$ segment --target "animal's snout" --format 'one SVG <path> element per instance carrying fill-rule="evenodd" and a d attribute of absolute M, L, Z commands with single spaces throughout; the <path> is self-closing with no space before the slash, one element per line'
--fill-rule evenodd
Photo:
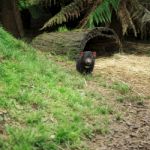
<path fill-rule="evenodd" d="M 90 58 L 86 58 L 85 61 L 86 64 L 88 65 L 92 64 L 92 59 Z"/>

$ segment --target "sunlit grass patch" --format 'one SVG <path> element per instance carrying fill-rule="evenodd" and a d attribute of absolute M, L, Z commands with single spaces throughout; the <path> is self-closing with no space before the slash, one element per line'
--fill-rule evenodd
<path fill-rule="evenodd" d="M 112 108 L 110 106 L 106 105 L 102 105 L 98 107 L 96 111 L 97 111 L 97 113 L 105 115 L 112 114 L 113 112 Z"/>
<path fill-rule="evenodd" d="M 120 93 L 122 94 L 126 94 L 131 91 L 131 89 L 128 84 L 121 82 L 114 82 L 111 86 L 111 88 L 116 90 Z"/>

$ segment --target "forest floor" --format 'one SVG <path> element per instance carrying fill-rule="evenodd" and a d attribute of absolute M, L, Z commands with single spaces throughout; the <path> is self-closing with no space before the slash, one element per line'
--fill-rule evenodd
<path fill-rule="evenodd" d="M 117 113 L 116 117 L 112 116 L 109 117 L 109 130 L 106 134 L 96 131 L 92 138 L 86 141 L 88 146 L 90 150 L 150 150 L 150 89 L 150 54 L 150 44 L 135 43 L 129 42 L 125 44 L 131 47 L 128 52 L 126 47 L 125 51 L 128 53 L 120 54 L 115 54 L 114 56 L 107 58 L 100 58 L 96 59 L 96 62 L 92 80 L 87 81 L 87 88 L 91 91 L 96 91 L 102 95 L 105 99 L 107 104 L 113 108 Z M 69 64 L 63 64 L 64 66 L 67 65 L 67 69 Z"/>
<path fill-rule="evenodd" d="M 104 77 L 115 81 L 119 81 L 127 83 L 131 87 L 132 91 L 137 96 L 133 99 L 137 100 L 139 96 L 143 99 L 143 103 L 127 102 L 126 100 L 134 98 L 132 96 L 124 97 L 123 104 L 118 107 L 123 114 L 123 118 L 120 122 L 112 121 L 110 127 L 110 133 L 105 136 L 97 135 L 89 142 L 90 144 L 91 150 L 107 150 L 111 149 L 116 150 L 150 150 L 150 57 L 142 54 L 136 55 L 140 53 L 137 50 L 137 54 L 127 55 L 128 54 L 120 55 L 116 55 L 112 58 L 98 59 L 96 62 L 94 76 L 98 76 L 99 74 Z M 139 47 L 143 47 L 139 49 L 150 52 L 150 44 L 148 45 L 141 44 L 137 45 Z M 115 104 L 113 99 L 109 98 L 111 104 L 111 100 L 114 106 Z"/>

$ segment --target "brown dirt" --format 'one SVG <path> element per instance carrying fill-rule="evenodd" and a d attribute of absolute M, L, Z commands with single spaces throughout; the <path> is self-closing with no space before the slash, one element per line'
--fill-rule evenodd
<path fill-rule="evenodd" d="M 5 129 L 4 131 L 5 118 L 7 114 L 7 111 L 0 108 L 0 137 L 1 137 L 5 138 L 6 136 Z"/>
<path fill-rule="evenodd" d="M 132 89 L 132 93 L 140 96 L 145 97 L 144 102 L 140 104 L 134 102 L 128 101 L 121 103 L 120 104 L 114 100 L 115 98 L 115 93 L 111 93 L 114 91 L 107 90 L 101 87 L 95 86 L 97 85 L 91 83 L 90 85 L 101 92 L 109 99 L 109 103 L 113 105 L 119 112 L 123 113 L 123 119 L 118 121 L 112 117 L 110 122 L 110 132 L 105 135 L 96 134 L 92 139 L 87 142 L 87 144 L 90 150 L 150 150 L 150 89 L 150 57 L 143 55 L 141 56 L 137 55 L 117 54 L 110 58 L 101 58 L 96 60 L 95 70 L 94 71 L 93 76 L 99 76 L 104 77 L 106 81 L 108 80 L 115 81 L 119 81 L 127 83 Z M 150 45 L 148 45 L 147 49 L 150 53 Z"/>
<path fill-rule="evenodd" d="M 110 129 L 110 133 L 104 136 L 105 135 L 95 135 L 95 137 L 90 141 L 88 143 L 90 150 L 150 150 L 150 107 L 149 103 L 145 103 L 145 105 L 141 106 L 130 104 L 124 104 L 124 108 L 125 114 L 122 121 L 117 122 L 112 120 L 111 122 Z"/>

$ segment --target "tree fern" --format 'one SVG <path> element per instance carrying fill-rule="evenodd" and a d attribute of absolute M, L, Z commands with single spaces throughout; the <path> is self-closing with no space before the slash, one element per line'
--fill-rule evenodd
<path fill-rule="evenodd" d="M 91 12 L 89 12 L 89 16 L 87 18 L 87 26 L 90 27 L 94 27 L 95 23 L 97 24 L 102 23 L 110 22 L 111 20 L 111 8 L 112 8 L 117 11 L 120 0 L 74 0 L 73 2 L 70 0 L 20 0 L 20 3 L 23 4 L 29 4 L 27 5 L 41 4 L 47 6 L 55 5 L 57 3 L 64 5 L 68 2 L 69 4 L 63 7 L 62 8 L 60 12 L 59 12 L 53 17 L 45 23 L 42 29 L 47 28 L 45 27 L 50 27 L 56 24 L 61 24 L 69 21 L 79 17 L 80 16 L 82 11 L 92 6 L 96 7 L 95 9 L 91 9 Z"/>
<path fill-rule="evenodd" d="M 93 11 L 92 11 L 87 20 L 87 26 L 91 28 L 95 26 L 95 22 L 98 26 L 99 23 L 104 23 L 111 22 L 112 9 L 114 9 L 116 12 L 118 9 L 118 8 L 120 0 L 103 0 L 103 2 L 100 2 L 96 9 Z"/>
<path fill-rule="evenodd" d="M 90 0 L 74 0 L 73 2 L 66 6 L 62 8 L 60 12 L 58 13 L 53 17 L 45 23 L 42 29 L 47 28 L 45 27 L 50 27 L 56 24 L 61 24 L 65 22 L 69 22 L 67 21 L 72 20 L 79 17 L 80 16 L 82 11 L 85 9 L 87 5 L 92 3 L 92 1 Z"/>
<path fill-rule="evenodd" d="M 93 4 L 98 3 L 98 7 L 96 4 L 96 9 L 93 10 L 88 17 L 87 22 L 87 26 L 90 27 L 94 27 L 94 23 L 97 23 L 95 24 L 110 22 L 111 20 L 111 8 L 112 8 L 117 11 L 119 4 L 120 0 L 92 0 L 94 1 L 88 0 L 75 0 L 68 5 L 62 8 L 60 12 L 53 17 L 45 23 L 42 29 L 47 28 L 45 27 L 50 27 L 56 24 L 61 24 L 67 22 L 72 19 L 72 20 L 79 17 L 80 16 L 82 11 L 88 8 L 89 5 L 95 5 Z"/>
<path fill-rule="evenodd" d="M 148 28 L 150 12 L 142 6 L 139 2 L 139 0 L 19 0 L 20 4 L 24 7 L 31 5 L 34 5 L 41 4 L 45 6 L 50 6 L 59 5 L 61 8 L 60 12 L 59 12 L 47 21 L 44 25 L 42 29 L 53 26 L 57 24 L 62 24 L 71 20 L 78 18 L 83 14 L 84 14 L 83 18 L 81 19 L 78 27 L 89 27 L 91 28 L 98 25 L 102 23 L 106 24 L 107 22 L 108 24 L 111 22 L 112 14 L 112 10 L 115 10 L 118 18 L 120 20 L 122 28 L 122 34 L 126 34 L 129 29 L 132 29 L 134 31 L 134 35 L 137 36 L 137 32 L 139 32 L 144 33 L 146 28 Z"/>

